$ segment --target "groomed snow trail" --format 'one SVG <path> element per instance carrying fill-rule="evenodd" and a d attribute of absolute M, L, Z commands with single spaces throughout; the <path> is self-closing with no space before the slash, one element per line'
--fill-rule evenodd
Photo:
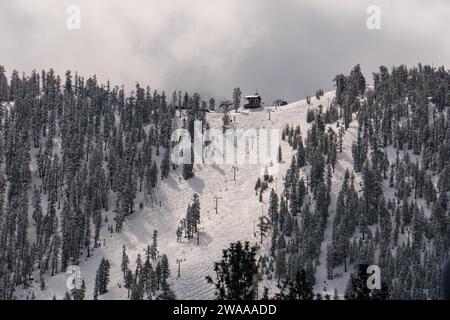
<path fill-rule="evenodd" d="M 236 181 L 233 181 L 233 165 L 195 165 L 195 178 L 185 181 L 180 176 L 181 171 L 172 171 L 169 178 L 159 183 L 156 192 L 156 203 L 139 211 L 138 206 L 141 196 L 136 201 L 136 212 L 126 219 L 123 232 L 110 234 L 106 225 L 113 223 L 113 211 L 106 212 L 109 222 L 103 226 L 101 233 L 103 245 L 95 250 L 92 257 L 80 263 L 81 272 L 86 284 L 86 299 L 92 299 L 95 274 L 102 256 L 111 262 L 109 292 L 98 299 L 127 299 L 127 291 L 123 286 L 123 279 L 120 266 L 123 244 L 127 247 L 132 271 L 137 254 L 144 256 L 146 246 L 152 242 L 153 229 L 158 231 L 159 252 L 168 254 L 171 270 L 170 284 L 178 299 L 214 299 L 214 287 L 206 282 L 205 276 L 213 274 L 213 264 L 221 258 L 222 250 L 228 248 L 229 244 L 239 240 L 254 243 L 259 242 L 259 237 L 254 234 L 258 218 L 262 212 L 267 215 L 267 203 L 271 187 L 281 192 L 283 183 L 283 176 L 289 166 L 293 151 L 286 142 L 281 142 L 283 160 L 261 203 L 254 189 L 257 178 L 261 175 L 261 165 L 239 165 L 236 174 Z M 326 108 L 334 96 L 334 92 L 328 92 L 319 100 L 313 97 L 310 106 L 304 100 L 281 107 L 231 113 L 232 127 L 243 129 L 273 128 L 282 131 L 286 125 L 299 125 L 304 139 L 310 125 L 306 123 L 306 115 L 308 108 L 314 108 L 321 104 Z M 177 241 L 175 232 L 180 220 L 185 217 L 187 207 L 194 193 L 199 194 L 201 203 L 201 222 L 200 245 L 197 245 L 197 239 Z M 55 295 L 59 299 L 63 298 L 66 291 L 67 274 L 60 273 L 52 277 L 46 276 L 46 289 L 41 291 L 37 282 L 33 287 L 18 293 L 18 298 L 24 298 L 33 291 L 37 299 L 50 299 Z M 339 155 L 332 187 L 333 193 L 338 193 L 345 170 L 351 163 L 351 142 L 353 138 L 350 130 L 344 140 L 346 150 Z M 325 265 L 326 245 L 331 237 L 331 225 L 333 217 L 330 215 L 320 258 L 322 265 L 318 271 L 316 289 L 322 290 L 326 272 Z M 212 128 L 221 129 L 223 113 L 207 113 L 207 119 Z M 271 242 L 269 236 L 262 245 L 261 252 L 267 252 L 267 244 Z M 177 278 L 178 268 L 177 259 L 185 260 L 181 263 L 181 277 Z M 333 194 L 330 212 L 334 210 L 336 194 Z M 215 197 L 219 197 L 217 215 L 215 211 Z M 272 110 L 269 121 L 268 109 Z M 334 284 L 329 289 L 334 291 Z"/>

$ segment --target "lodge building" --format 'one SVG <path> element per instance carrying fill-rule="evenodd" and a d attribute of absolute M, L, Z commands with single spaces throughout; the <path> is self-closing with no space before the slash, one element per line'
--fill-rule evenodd
<path fill-rule="evenodd" d="M 262 106 L 262 100 L 261 96 L 257 93 L 255 95 L 251 95 L 243 97 L 247 100 L 247 104 L 244 105 L 244 108 L 247 109 L 252 109 L 261 108 Z"/>

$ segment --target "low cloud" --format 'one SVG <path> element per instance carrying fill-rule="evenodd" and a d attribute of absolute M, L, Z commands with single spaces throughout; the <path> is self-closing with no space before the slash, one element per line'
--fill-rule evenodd
<path fill-rule="evenodd" d="M 156 89 L 197 91 L 206 95 L 213 95 L 219 99 L 230 96 L 234 86 L 241 86 L 245 94 L 258 90 L 268 103 L 278 96 L 294 101 L 314 92 L 318 88 L 331 89 L 334 75 L 341 72 L 348 72 L 353 65 L 360 63 L 368 78 L 381 65 L 415 64 L 419 62 L 438 65 L 448 65 L 450 45 L 445 36 L 450 19 L 450 3 L 442 0 L 429 1 L 409 0 L 388 1 L 342 0 L 307 1 L 237 0 L 133 0 L 127 1 L 93 0 L 19 0 L 0 2 L 0 62 L 10 71 L 16 69 L 27 72 L 52 67 L 62 75 L 66 69 L 78 70 L 83 75 L 97 74 L 102 81 L 110 80 L 115 84 L 125 84 L 130 91 L 137 81 Z M 377 5 L 381 8 L 382 29 L 373 31 L 366 29 L 366 10 L 369 5 Z M 66 28 L 67 8 L 71 3 L 81 8 L 82 19 L 81 30 L 71 31 Z"/>

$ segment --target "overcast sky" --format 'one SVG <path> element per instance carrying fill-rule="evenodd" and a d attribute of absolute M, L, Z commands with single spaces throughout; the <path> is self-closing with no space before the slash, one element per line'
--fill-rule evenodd
<path fill-rule="evenodd" d="M 68 69 L 77 70 L 85 76 L 96 74 L 103 81 L 110 80 L 114 84 L 124 84 L 131 90 L 137 80 L 142 85 L 149 85 L 154 89 L 197 91 L 205 95 L 214 95 L 218 100 L 231 96 L 232 88 L 240 86 L 245 95 L 258 89 L 267 104 L 278 96 L 292 101 L 314 93 L 317 88 L 332 89 L 332 79 L 336 73 L 347 73 L 355 64 L 360 63 L 365 74 L 372 81 L 371 74 L 381 65 L 391 66 L 401 64 L 414 65 L 418 63 L 448 66 L 450 61 L 450 1 L 442 0 L 334 0 L 101 0 L 0 0 L 0 63 L 10 72 L 14 69 L 27 72 L 52 67 L 61 75 Z M 65 10 L 73 3 L 81 8 L 81 30 L 69 30 L 66 26 L 68 15 Z M 365 12 L 369 5 L 378 5 L 381 10 L 381 30 L 370 30 L 365 26 L 369 15 Z"/>

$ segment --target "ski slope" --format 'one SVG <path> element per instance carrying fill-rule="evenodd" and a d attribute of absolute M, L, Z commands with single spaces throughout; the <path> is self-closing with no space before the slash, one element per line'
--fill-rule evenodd
<path fill-rule="evenodd" d="M 254 189 L 257 178 L 261 176 L 261 165 L 239 165 L 236 174 L 236 181 L 233 181 L 233 165 L 195 165 L 195 178 L 185 181 L 181 176 L 181 168 L 177 171 L 172 171 L 169 178 L 158 183 L 155 203 L 147 205 L 140 211 L 138 205 L 143 200 L 141 193 L 136 200 L 136 212 L 127 218 L 122 233 L 110 233 L 107 229 L 108 224 L 112 224 L 114 215 L 112 210 L 103 214 L 108 218 L 101 231 L 102 246 L 94 250 L 91 257 L 80 263 L 81 274 L 86 284 L 86 299 L 92 299 L 96 271 L 102 258 L 107 258 L 111 264 L 109 291 L 98 299 L 128 299 L 126 290 L 123 286 L 123 278 L 121 268 L 122 245 L 126 245 L 132 271 L 137 254 L 145 255 L 144 249 L 152 242 L 153 231 L 158 230 L 158 247 L 160 254 L 168 254 L 171 270 L 170 285 L 178 299 L 214 299 L 214 287 L 206 282 L 205 276 L 213 274 L 213 264 L 221 258 L 222 250 L 227 248 L 231 242 L 242 241 L 259 242 L 259 236 L 255 232 L 258 217 L 262 214 L 267 214 L 267 202 L 272 188 L 279 192 L 283 185 L 283 177 L 290 164 L 292 150 L 287 142 L 281 141 L 283 160 L 261 203 Z M 279 129 L 280 133 L 286 125 L 300 126 L 303 138 L 310 126 L 306 121 L 307 110 L 322 104 L 325 110 L 334 98 L 334 92 L 328 92 L 319 100 L 312 96 L 310 105 L 304 100 L 281 107 L 270 107 L 262 109 L 234 111 L 230 112 L 231 127 L 242 129 L 258 128 Z M 338 155 L 335 173 L 333 174 L 330 213 L 320 258 L 320 264 L 316 276 L 315 292 L 325 292 L 333 295 L 335 287 L 342 294 L 351 270 L 343 276 L 332 281 L 327 281 L 326 263 L 326 247 L 332 236 L 332 222 L 337 195 L 340 190 L 345 170 L 352 167 L 351 145 L 355 138 L 358 124 L 354 121 L 344 137 L 344 152 Z M 196 239 L 177 241 L 175 232 L 180 220 L 186 216 L 186 211 L 194 193 L 199 194 L 201 203 L 201 229 L 199 246 Z M 46 289 L 41 292 L 36 274 L 34 286 L 25 290 L 19 290 L 15 293 L 20 300 L 29 297 L 34 290 L 36 299 L 50 299 L 55 295 L 57 299 L 62 299 L 67 290 L 66 285 L 68 274 L 60 273 L 52 277 L 46 274 Z M 212 128 L 222 129 L 222 113 L 207 113 L 207 120 Z M 270 234 L 261 247 L 260 254 L 267 253 L 270 242 Z M 262 284 L 272 289 L 272 293 L 277 292 L 275 284 L 265 279 Z M 181 273 L 179 279 L 177 258 L 181 260 Z M 301 172 L 306 173 L 309 167 L 304 167 Z M 216 213 L 216 197 L 218 197 L 218 208 Z"/>

